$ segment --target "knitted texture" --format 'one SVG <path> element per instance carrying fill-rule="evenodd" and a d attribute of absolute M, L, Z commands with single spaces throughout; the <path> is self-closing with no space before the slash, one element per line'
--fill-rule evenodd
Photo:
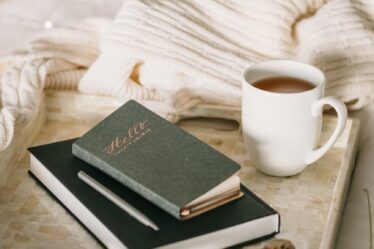
<path fill-rule="evenodd" d="M 104 37 L 101 46 L 101 55 L 80 82 L 79 89 L 83 91 L 98 94 L 102 93 L 102 80 L 107 78 L 105 92 L 109 95 L 123 95 L 124 85 L 130 85 L 127 79 L 136 64 L 139 72 L 138 81 L 148 89 L 154 90 L 175 108 L 186 109 L 200 102 L 209 102 L 215 104 L 240 105 L 240 95 L 241 78 L 245 68 L 257 62 L 277 58 L 287 58 L 314 64 L 326 73 L 327 79 L 326 95 L 333 95 L 346 102 L 350 110 L 360 108 L 374 99 L 374 73 L 372 69 L 374 65 L 374 0 L 341 0 L 329 1 L 317 0 L 219 1 L 213 0 L 165 1 L 143 0 L 130 0 L 125 3 Z"/>
<path fill-rule="evenodd" d="M 3 55 L 0 59 L 0 105 L 1 109 L 0 114 L 0 150 L 5 149 L 11 142 L 17 131 L 20 131 L 25 124 L 37 113 L 36 107 L 40 98 L 43 88 L 47 88 L 67 90 L 72 90 L 77 89 L 77 85 L 80 79 L 86 70 L 99 54 L 98 44 L 100 36 L 100 32 L 106 27 L 109 22 L 105 22 L 89 21 L 75 27 L 67 29 L 51 29 L 38 35 L 28 42 L 25 47 L 11 51 Z"/>
<path fill-rule="evenodd" d="M 199 103 L 205 103 L 240 106 L 241 77 L 245 68 L 257 62 L 277 58 L 300 60 L 315 65 L 325 72 L 327 79 L 326 95 L 334 95 L 344 101 L 351 110 L 361 108 L 374 100 L 374 1 L 370 0 L 266 0 L 239 1 L 193 0 L 158 1 L 150 0 L 127 0 L 112 24 L 105 20 L 92 20 L 71 28 L 52 29 L 38 35 L 23 47 L 9 52 L 0 58 L 0 150 L 5 149 L 19 130 L 26 124 L 37 111 L 35 107 L 43 89 L 78 90 L 86 94 L 108 95 L 129 99 L 164 101 L 177 111 L 190 108 Z M 174 113 L 163 113 L 164 117 L 176 122 L 179 116 Z"/>

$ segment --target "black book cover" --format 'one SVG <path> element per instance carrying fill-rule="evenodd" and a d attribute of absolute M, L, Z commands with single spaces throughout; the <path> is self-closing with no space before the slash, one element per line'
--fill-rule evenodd
<path fill-rule="evenodd" d="M 166 212 L 115 180 L 81 160 L 73 156 L 71 152 L 71 147 L 75 139 L 29 148 L 30 153 L 75 197 L 99 220 L 110 230 L 110 232 L 129 248 L 154 248 L 185 240 L 255 220 L 260 218 L 278 214 L 274 210 L 251 192 L 246 187 L 241 186 L 244 196 L 237 200 L 217 208 L 192 219 L 181 221 L 176 219 Z M 143 225 L 79 179 L 77 175 L 80 169 L 94 178 L 154 221 L 160 229 L 160 231 L 155 231 Z M 266 238 L 280 231 L 278 225 L 271 233 L 260 236 Z M 65 199 L 59 198 L 63 204 Z M 244 231 L 249 233 L 252 231 Z"/>
<path fill-rule="evenodd" d="M 180 214 L 181 210 L 194 200 L 226 180 L 240 170 L 240 165 L 192 135 L 161 117 L 133 100 L 130 100 L 90 130 L 73 144 L 73 154 L 101 170 L 179 219 L 183 218 Z M 235 195 L 239 197 L 239 192 Z"/>

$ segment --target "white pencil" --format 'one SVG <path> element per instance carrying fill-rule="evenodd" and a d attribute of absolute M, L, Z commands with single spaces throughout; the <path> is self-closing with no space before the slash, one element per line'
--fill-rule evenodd
<path fill-rule="evenodd" d="M 143 224 L 157 231 L 159 230 L 158 226 L 151 220 L 146 216 L 138 210 L 111 191 L 93 178 L 82 171 L 79 171 L 78 174 L 79 179 L 86 183 L 90 186 L 109 200 L 111 201 L 131 216 Z"/>

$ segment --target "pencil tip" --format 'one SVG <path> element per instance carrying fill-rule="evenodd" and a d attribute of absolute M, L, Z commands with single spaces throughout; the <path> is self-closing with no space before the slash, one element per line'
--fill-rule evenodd
<path fill-rule="evenodd" d="M 153 224 L 148 225 L 154 230 L 157 231 L 159 231 L 159 228 L 155 225 Z"/>

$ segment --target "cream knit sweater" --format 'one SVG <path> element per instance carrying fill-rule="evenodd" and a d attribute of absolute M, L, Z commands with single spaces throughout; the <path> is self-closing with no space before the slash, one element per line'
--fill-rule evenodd
<path fill-rule="evenodd" d="M 276 58 L 289 58 L 314 64 L 325 72 L 328 80 L 326 95 L 334 95 L 345 101 L 350 109 L 359 109 L 374 100 L 374 0 L 308 0 L 254 0 L 250 1 L 178 0 L 173 1 L 127 0 L 103 36 L 107 22 L 95 20 L 70 29 L 54 29 L 38 36 L 22 49 L 15 50 L 0 58 L 1 83 L 0 88 L 1 107 L 0 118 L 0 149 L 6 148 L 12 140 L 15 132 L 21 128 L 35 112 L 33 108 L 43 88 L 64 89 L 77 89 L 83 93 L 115 96 L 124 98 L 147 99 L 163 101 L 177 109 L 186 109 L 203 102 L 239 106 L 241 77 L 244 69 L 255 62 Z M 100 54 L 97 46 L 101 37 Z"/>
<path fill-rule="evenodd" d="M 290 58 L 314 64 L 325 72 L 328 80 L 326 95 L 334 95 L 349 104 L 349 109 L 358 109 L 374 99 L 374 0 L 338 0 L 332 1 L 314 0 L 222 1 L 213 0 L 165 1 L 141 0 L 130 0 L 125 3 L 104 37 L 101 46 L 102 54 L 81 81 L 79 90 L 94 94 L 124 95 L 131 83 L 127 79 L 135 65 L 139 65 L 139 82 L 148 89 L 153 89 L 175 107 L 188 108 L 198 102 L 208 102 L 220 104 L 240 105 L 240 89 L 242 73 L 245 68 L 256 62 L 274 58 Z"/>

